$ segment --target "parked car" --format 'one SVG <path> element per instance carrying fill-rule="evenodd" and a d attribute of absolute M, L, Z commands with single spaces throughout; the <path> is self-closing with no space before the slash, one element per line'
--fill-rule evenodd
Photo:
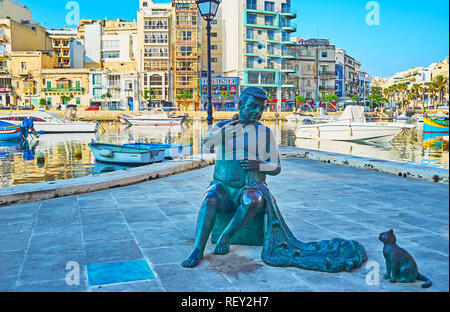
<path fill-rule="evenodd" d="M 100 110 L 100 106 L 98 105 L 92 105 L 88 108 L 84 110 L 87 111 L 98 111 Z"/>

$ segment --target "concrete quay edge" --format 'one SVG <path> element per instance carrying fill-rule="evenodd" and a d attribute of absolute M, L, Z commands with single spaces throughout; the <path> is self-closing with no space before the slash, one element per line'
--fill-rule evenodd
<path fill-rule="evenodd" d="M 88 176 L 74 179 L 15 186 L 0 188 L 0 206 L 6 206 L 50 199 L 55 198 L 94 192 L 111 189 L 111 188 L 127 186 L 180 173 L 203 168 L 214 164 L 215 160 L 215 154 L 195 156 L 189 159 L 171 161 L 145 166 L 97 175 Z"/>
<path fill-rule="evenodd" d="M 347 155 L 328 152 L 318 151 L 286 146 L 280 146 L 280 153 L 282 157 L 289 158 L 302 158 L 351 167 L 388 174 L 400 176 L 439 183 L 449 183 L 449 170 L 445 169 L 404 162 L 386 160 Z"/>

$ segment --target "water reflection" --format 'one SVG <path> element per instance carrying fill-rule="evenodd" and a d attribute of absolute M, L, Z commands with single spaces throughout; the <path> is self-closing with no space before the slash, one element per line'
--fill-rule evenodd
<path fill-rule="evenodd" d="M 39 141 L 23 146 L 17 143 L 0 142 L 0 186 L 6 186 L 67 179 L 131 168 L 125 166 L 96 163 L 88 145 L 91 140 L 114 144 L 139 143 L 192 144 L 194 154 L 200 153 L 202 133 L 206 132 L 207 124 L 196 120 L 190 128 L 174 127 L 134 127 L 128 128 L 117 123 L 102 123 L 98 134 L 68 134 L 56 135 L 50 134 L 42 135 Z M 443 144 L 435 143 L 431 144 L 427 141 L 422 141 L 422 132 L 418 130 L 403 133 L 392 142 L 383 144 L 328 141 L 321 141 L 297 139 L 295 135 L 295 128 L 286 123 L 278 122 L 263 122 L 273 130 L 278 142 L 283 145 L 294 146 L 308 149 L 390 160 L 420 163 L 443 168 L 448 168 L 449 158 L 448 147 L 444 148 Z M 35 156 L 39 153 L 44 153 L 44 161 L 40 166 Z"/>

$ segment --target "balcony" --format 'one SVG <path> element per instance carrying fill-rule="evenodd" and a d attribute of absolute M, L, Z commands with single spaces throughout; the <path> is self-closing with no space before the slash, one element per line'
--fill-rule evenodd
<path fill-rule="evenodd" d="M 297 25 L 294 23 L 285 23 L 281 25 L 282 30 L 288 32 L 293 32 L 297 31 Z"/>
<path fill-rule="evenodd" d="M 68 87 L 66 88 L 44 88 L 41 90 L 45 93 L 84 93 L 86 89 L 82 88 L 78 88 Z"/>
<path fill-rule="evenodd" d="M 259 41 L 253 38 L 244 38 L 244 41 L 249 42 L 257 42 L 255 43 L 259 42 Z"/>
<path fill-rule="evenodd" d="M 9 73 L 8 68 L 5 66 L 1 66 L 0 69 L 0 74 L 4 74 Z"/>
<path fill-rule="evenodd" d="M 319 76 L 326 77 L 337 77 L 337 72 L 325 71 L 320 71 L 319 74 Z"/>
<path fill-rule="evenodd" d="M 319 90 L 322 91 L 335 91 L 336 89 L 336 87 L 334 86 L 319 86 Z"/>
<path fill-rule="evenodd" d="M 281 15 L 286 18 L 291 19 L 293 19 L 297 18 L 297 10 L 295 9 L 284 9 L 281 11 Z"/>

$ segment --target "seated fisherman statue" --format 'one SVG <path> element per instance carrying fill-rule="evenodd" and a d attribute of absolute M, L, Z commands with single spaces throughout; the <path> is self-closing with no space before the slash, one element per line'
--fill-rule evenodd
<path fill-rule="evenodd" d="M 205 194 L 198 218 L 195 244 L 192 252 L 188 258 L 182 262 L 182 266 L 191 268 L 197 266 L 202 259 L 207 242 L 217 222 L 227 214 L 232 216 L 217 239 L 213 254 L 223 255 L 228 253 L 234 236 L 255 219 L 266 216 L 266 221 L 259 223 L 263 237 L 260 245 L 264 245 L 261 259 L 267 264 L 273 266 L 294 266 L 302 268 L 329 272 L 350 271 L 358 267 L 367 260 L 367 255 L 363 246 L 357 242 L 336 238 L 330 241 L 323 241 L 316 243 L 304 243 L 297 240 L 286 225 L 275 201 L 266 184 L 266 175 L 277 176 L 281 171 L 281 163 L 277 143 L 271 130 L 259 122 L 265 109 L 268 96 L 262 88 L 250 87 L 242 91 L 239 101 L 239 115 L 232 120 L 219 123 L 210 130 L 205 140 L 205 147 L 209 149 L 216 148 L 216 161 L 213 180 Z"/>

